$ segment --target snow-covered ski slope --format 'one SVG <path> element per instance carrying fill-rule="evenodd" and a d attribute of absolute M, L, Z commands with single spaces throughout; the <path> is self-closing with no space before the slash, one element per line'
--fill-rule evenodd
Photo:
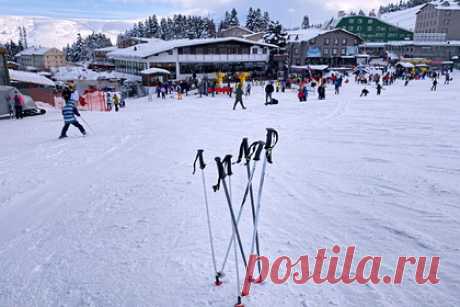
<path fill-rule="evenodd" d="M 80 137 L 77 130 L 71 126 L 68 140 L 57 140 L 62 123 L 59 112 L 50 110 L 45 116 L 25 119 L 21 121 L 0 120 L 0 306 L 232 306 L 236 302 L 232 256 L 223 287 L 214 288 L 200 175 L 191 176 L 195 149 L 205 148 L 210 202 L 218 257 L 222 258 L 231 229 L 228 210 L 223 193 L 213 194 L 210 187 L 217 180 L 213 158 L 229 153 L 236 155 L 242 136 L 255 140 L 265 137 L 265 127 L 275 127 L 281 135 L 265 183 L 260 229 L 262 253 L 272 258 L 281 255 L 314 257 L 317 248 L 356 245 L 358 255 L 383 255 L 383 273 L 391 273 L 398 256 L 441 256 L 439 285 L 415 285 L 412 268 L 408 270 L 403 285 L 295 285 L 291 283 L 280 286 L 268 282 L 253 287 L 245 304 L 250 307 L 291 306 L 459 306 L 460 168 L 460 75 L 456 73 L 454 83 L 446 87 L 441 83 L 437 93 L 429 92 L 430 80 L 412 82 L 405 88 L 400 80 L 377 97 L 373 88 L 368 98 L 358 98 L 361 87 L 352 82 L 344 87 L 340 96 L 334 96 L 329 87 L 325 103 L 312 96 L 307 104 L 298 103 L 294 92 L 274 94 L 280 101 L 280 105 L 265 107 L 262 89 L 256 86 L 254 96 L 245 99 L 248 110 L 232 111 L 231 101 L 226 97 L 206 98 L 188 97 L 183 100 L 128 101 L 128 107 L 119 113 L 81 113 L 94 131 L 87 137 Z M 234 166 L 233 199 L 240 199 L 246 175 L 244 166 Z M 246 210 L 241 231 L 246 246 L 250 243 L 250 213 Z"/>

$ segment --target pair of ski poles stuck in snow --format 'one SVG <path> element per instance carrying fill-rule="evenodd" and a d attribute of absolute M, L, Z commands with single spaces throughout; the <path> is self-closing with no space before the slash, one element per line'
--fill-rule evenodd
<path fill-rule="evenodd" d="M 238 160 L 232 164 L 232 155 L 226 155 L 223 159 L 219 157 L 215 158 L 218 174 L 218 182 L 213 187 L 214 192 L 219 191 L 222 184 L 225 195 L 230 215 L 232 227 L 232 234 L 227 246 L 223 262 L 220 271 L 217 266 L 216 253 L 212 229 L 209 206 L 205 173 L 206 163 L 204 162 L 203 149 L 198 150 L 195 160 L 193 175 L 196 171 L 196 165 L 198 162 L 201 173 L 206 214 L 213 268 L 215 275 L 215 285 L 218 286 L 222 284 L 221 279 L 224 275 L 224 271 L 233 245 L 234 251 L 237 286 L 237 303 L 234 305 L 239 307 L 244 306 L 241 301 L 242 292 L 239 268 L 239 257 L 241 257 L 245 268 L 247 268 L 248 260 L 245 253 L 238 224 L 242 216 L 244 206 L 249 196 L 251 207 L 253 227 L 250 255 L 256 254 L 260 257 L 260 247 L 258 231 L 259 219 L 261 207 L 262 194 L 264 185 L 267 163 L 272 164 L 272 152 L 279 139 L 277 131 L 268 127 L 265 141 L 259 141 L 253 142 L 250 146 L 248 138 L 243 139 L 240 147 Z M 246 169 L 247 182 L 237 216 L 234 210 L 231 187 L 232 165 L 241 163 L 243 162 Z M 254 196 L 254 186 L 252 182 L 256 171 L 256 165 L 263 158 L 262 169 L 257 194 L 257 200 Z M 260 264 L 258 261 L 258 270 L 260 275 L 261 269 Z M 250 162 L 253 161 L 252 168 Z"/>

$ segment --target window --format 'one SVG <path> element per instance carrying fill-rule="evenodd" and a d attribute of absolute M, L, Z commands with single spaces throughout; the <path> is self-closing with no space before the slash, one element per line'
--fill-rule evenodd
<path fill-rule="evenodd" d="M 344 55 L 346 55 L 346 48 L 342 48 L 341 50 L 341 54 Z"/>
<path fill-rule="evenodd" d="M 351 17 L 348 21 L 349 24 L 354 24 L 354 21 L 356 21 L 352 18 Z"/>
<path fill-rule="evenodd" d="M 338 45 L 339 43 L 339 41 L 336 37 L 334 40 L 334 45 Z"/>
<path fill-rule="evenodd" d="M 362 24 L 363 22 L 363 20 L 361 19 L 359 19 L 357 20 L 358 24 Z"/>
<path fill-rule="evenodd" d="M 324 56 L 325 55 L 329 55 L 329 48 L 324 48 L 323 51 Z"/>
<path fill-rule="evenodd" d="M 351 32 L 355 31 L 354 30 L 354 26 L 348 26 L 348 30 Z"/>
<path fill-rule="evenodd" d="M 267 54 L 267 48 L 265 48 L 267 47 L 263 48 L 263 54 Z"/>
<path fill-rule="evenodd" d="M 337 55 L 338 50 L 336 49 L 338 48 L 333 48 L 332 51 L 332 53 L 334 56 Z"/>
<path fill-rule="evenodd" d="M 345 37 L 342 41 L 342 45 L 347 45 L 347 40 Z"/>
<path fill-rule="evenodd" d="M 258 48 L 253 48 L 252 50 L 252 54 L 258 54 Z"/>
<path fill-rule="evenodd" d="M 373 27 L 372 26 L 368 26 L 367 29 L 368 32 L 372 32 L 373 31 Z"/>
<path fill-rule="evenodd" d="M 328 38 L 325 38 L 324 43 L 325 45 L 329 45 L 330 41 Z"/>
<path fill-rule="evenodd" d="M 373 23 L 373 19 L 368 19 L 368 24 L 372 24 Z"/>

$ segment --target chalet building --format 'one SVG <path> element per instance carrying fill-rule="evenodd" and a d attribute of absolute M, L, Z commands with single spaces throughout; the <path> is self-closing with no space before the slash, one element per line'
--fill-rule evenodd
<path fill-rule="evenodd" d="M 66 65 L 65 57 L 64 52 L 59 50 L 55 48 L 38 48 L 32 47 L 22 51 L 16 55 L 17 61 L 22 68 L 34 68 L 38 70 L 49 70 L 53 68 L 64 66 Z"/>
<path fill-rule="evenodd" d="M 140 75 L 142 71 L 151 68 L 159 68 L 168 70 L 171 73 L 170 78 L 175 79 L 184 79 L 195 75 L 211 75 L 217 72 L 223 72 L 254 71 L 265 72 L 269 59 L 270 49 L 277 46 L 234 37 L 223 37 L 225 38 L 197 39 L 192 40 L 186 39 L 166 41 L 157 41 L 145 44 L 136 45 L 131 47 L 110 52 L 108 56 L 113 59 L 116 71 L 133 74 Z"/>
<path fill-rule="evenodd" d="M 231 26 L 231 27 L 224 29 L 223 29 L 217 33 L 217 37 L 238 37 L 242 38 L 248 35 L 256 34 L 254 32 L 250 30 L 245 27 L 241 26 Z"/>
<path fill-rule="evenodd" d="M 380 43 L 365 43 L 359 46 L 359 51 L 374 57 L 405 58 L 421 58 L 438 61 L 451 61 L 460 57 L 460 41 L 392 41 L 394 42 Z"/>
<path fill-rule="evenodd" d="M 6 49 L 4 49 L 1 45 L 0 47 L 0 85 L 8 85 L 9 83 L 9 77 L 7 65 L 6 54 Z"/>
<path fill-rule="evenodd" d="M 454 40 L 460 40 L 460 4 L 453 1 L 449 1 L 434 2 L 425 4 L 416 14 L 416 18 L 415 33 L 421 38 L 425 37 L 425 40 L 432 40 L 434 39 L 443 41 Z"/>
<path fill-rule="evenodd" d="M 114 70 L 115 67 L 112 59 L 107 56 L 111 52 L 118 50 L 118 47 L 108 47 L 95 49 L 93 52 L 93 58 L 92 62 L 88 65 L 88 68 L 95 70 L 109 71 Z"/>
<path fill-rule="evenodd" d="M 335 28 L 340 28 L 346 30 L 359 36 L 366 42 L 383 42 L 403 40 L 413 40 L 413 32 L 394 25 L 390 24 L 375 17 L 367 16 L 355 15 L 353 16 L 346 16 L 341 18 L 336 24 Z"/>
<path fill-rule="evenodd" d="M 337 29 L 326 31 L 315 28 L 288 32 L 288 44 L 289 66 L 297 65 L 296 66 L 308 64 L 325 64 L 333 66 L 346 65 L 351 65 L 355 64 L 355 56 L 358 52 L 358 46 L 362 43 L 362 39 L 357 35 L 342 29 Z"/>

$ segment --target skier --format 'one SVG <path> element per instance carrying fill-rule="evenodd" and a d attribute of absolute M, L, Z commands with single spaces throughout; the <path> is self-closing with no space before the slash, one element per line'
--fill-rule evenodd
<path fill-rule="evenodd" d="M 113 98 L 113 102 L 115 107 L 115 111 L 118 112 L 119 110 L 120 104 L 120 100 L 117 94 L 115 94 Z"/>
<path fill-rule="evenodd" d="M 107 101 L 107 111 L 109 111 L 109 113 L 112 109 L 112 98 L 110 93 L 107 93 L 106 99 Z"/>
<path fill-rule="evenodd" d="M 23 114 L 24 100 L 23 96 L 18 93 L 18 91 L 15 91 L 14 99 L 14 103 L 15 113 L 16 119 L 23 119 Z"/>
<path fill-rule="evenodd" d="M 448 85 L 450 81 L 450 75 L 448 71 L 446 71 L 445 76 L 445 80 L 444 84 Z"/>
<path fill-rule="evenodd" d="M 86 132 L 82 125 L 78 122 L 75 116 L 75 115 L 80 116 L 80 114 L 78 110 L 70 98 L 67 94 L 64 98 L 66 102 L 66 103 L 62 111 L 63 116 L 64 120 L 64 125 L 61 132 L 59 139 L 66 138 L 68 129 L 71 124 L 79 129 L 82 134 L 82 135 L 86 135 Z"/>
<path fill-rule="evenodd" d="M 243 92 L 241 84 L 238 84 L 238 85 L 235 91 L 235 102 L 233 108 L 233 110 L 235 110 L 238 103 L 240 103 L 243 109 L 247 109 L 246 108 L 243 103 L 243 98 L 242 98 L 244 93 Z"/>
<path fill-rule="evenodd" d="M 14 119 L 14 103 L 10 96 L 8 94 L 5 98 L 8 104 L 9 117 L 10 119 Z"/>
<path fill-rule="evenodd" d="M 436 78 L 433 80 L 433 81 L 431 89 L 431 91 L 436 91 L 437 89 L 437 84 L 438 82 Z"/>
<path fill-rule="evenodd" d="M 381 95 L 382 87 L 383 86 L 379 83 L 377 83 L 377 88 L 376 86 L 377 90 L 377 95 Z"/>
<path fill-rule="evenodd" d="M 361 97 L 365 96 L 365 97 L 369 94 L 369 90 L 368 92 L 367 88 L 364 88 L 361 92 L 360 98 Z"/>
<path fill-rule="evenodd" d="M 264 104 L 269 104 L 270 101 L 271 103 L 272 97 L 272 93 L 273 95 L 274 89 L 273 82 L 271 81 L 266 85 L 265 89 L 266 97 L 266 103 Z"/>
<path fill-rule="evenodd" d="M 247 82 L 246 87 L 246 96 L 250 96 L 251 94 L 251 83 L 249 82 Z"/>
<path fill-rule="evenodd" d="M 160 90 L 161 92 L 161 97 L 163 100 L 166 99 L 166 94 L 167 88 L 166 90 L 166 85 L 162 85 Z"/>

